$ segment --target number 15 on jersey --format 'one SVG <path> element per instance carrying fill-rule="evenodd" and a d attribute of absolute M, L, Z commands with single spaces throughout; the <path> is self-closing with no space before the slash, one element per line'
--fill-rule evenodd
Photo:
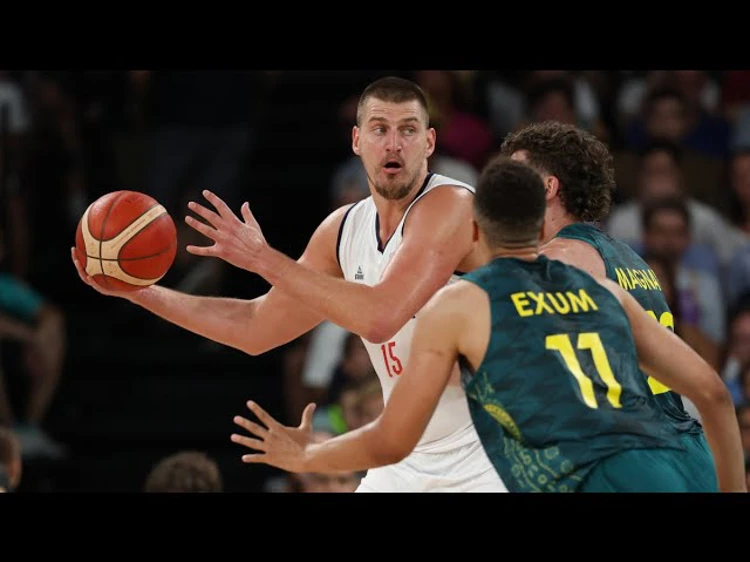
<path fill-rule="evenodd" d="M 394 340 L 381 345 L 381 350 L 386 369 L 389 377 L 397 376 L 401 374 L 404 369 L 400 360 L 396 355 L 394 350 L 396 343 Z"/>

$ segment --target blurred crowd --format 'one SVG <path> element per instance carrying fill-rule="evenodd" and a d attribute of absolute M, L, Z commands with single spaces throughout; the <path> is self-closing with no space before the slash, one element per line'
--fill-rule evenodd
<path fill-rule="evenodd" d="M 0 209 L 0 338 L 11 347 L 13 371 L 29 381 L 24 409 L 13 409 L 0 383 L 0 425 L 15 429 L 24 455 L 64 456 L 66 449 L 43 432 L 45 415 L 55 395 L 70 335 L 65 332 L 66 318 L 76 312 L 66 305 L 73 290 L 49 281 L 51 271 L 70 276 L 68 250 L 76 224 L 89 202 L 114 189 L 136 189 L 153 195 L 180 220 L 186 200 L 208 186 L 237 210 L 252 190 L 265 189 L 253 182 L 254 162 L 265 159 L 283 121 L 279 101 L 290 90 L 303 121 L 288 122 L 280 161 L 295 167 L 291 154 L 316 150 L 317 165 L 325 167 L 326 184 L 305 186 L 320 203 L 310 220 L 315 224 L 334 208 L 369 195 L 364 169 L 349 147 L 359 91 L 371 80 L 389 72 L 188 72 L 154 71 L 68 72 L 0 71 Z M 472 184 L 507 134 L 531 122 L 549 120 L 570 123 L 591 131 L 609 145 L 614 157 L 618 187 L 614 206 L 602 229 L 632 246 L 652 267 L 671 305 L 673 329 L 719 372 L 734 395 L 746 453 L 750 461 L 750 71 L 536 71 L 524 72 L 423 70 L 396 74 L 415 80 L 427 93 L 438 146 L 430 162 L 431 170 Z M 297 423 L 306 403 L 318 402 L 314 428 L 321 439 L 359 427 L 376 417 L 383 406 L 379 384 L 360 338 L 326 321 L 285 348 L 282 372 L 287 423 Z M 214 260 L 200 260 L 182 251 L 164 283 L 184 291 L 205 294 L 227 293 L 226 267 Z M 280 476 L 267 481 L 267 491 L 354 490 L 361 474 Z M 195 237 L 176 219 L 182 243 Z M 323 102 L 309 93 L 316 89 L 336 94 Z M 320 144 L 314 148 L 300 141 L 301 129 Z M 633 286 L 641 282 L 636 273 L 619 280 Z M 310 234 L 302 229 L 288 235 L 303 242 Z"/>

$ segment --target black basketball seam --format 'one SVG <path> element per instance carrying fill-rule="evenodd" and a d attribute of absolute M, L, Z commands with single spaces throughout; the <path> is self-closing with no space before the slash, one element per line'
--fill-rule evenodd
<path fill-rule="evenodd" d="M 145 225 L 137 231 L 133 233 L 127 241 L 123 245 L 118 252 L 118 256 L 117 260 L 119 261 L 119 255 L 122 251 L 137 235 L 139 233 L 146 229 L 147 227 L 166 215 L 169 216 L 166 211 L 159 215 Z M 152 209 L 159 205 L 158 203 L 134 219 L 130 224 L 131 224 L 147 213 Z M 154 255 L 159 255 L 164 252 L 160 252 Z M 172 245 L 171 245 L 166 249 L 171 249 Z M 143 259 L 141 258 L 130 258 L 133 259 Z"/>
<path fill-rule="evenodd" d="M 103 268 L 104 262 L 101 257 L 103 248 L 103 236 L 107 221 L 110 215 L 112 210 L 119 199 L 125 195 L 125 192 L 121 193 L 113 200 L 108 209 L 104 219 L 102 222 L 100 234 L 99 239 L 99 255 L 100 267 L 102 271 L 102 278 L 107 288 L 111 288 L 109 283 L 107 279 L 107 276 Z M 90 232 L 90 224 L 89 227 Z"/>
<path fill-rule="evenodd" d="M 111 262 L 120 261 L 133 261 L 138 260 L 145 259 L 158 256 L 172 249 L 176 244 L 172 243 L 164 249 L 158 252 L 151 254 L 137 257 L 129 258 L 102 258 L 102 261 L 113 261 Z"/>

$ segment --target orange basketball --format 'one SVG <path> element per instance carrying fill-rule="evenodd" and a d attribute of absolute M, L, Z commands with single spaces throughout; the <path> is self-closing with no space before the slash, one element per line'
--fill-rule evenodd
<path fill-rule="evenodd" d="M 76 253 L 79 261 L 89 275 L 102 287 L 109 290 L 134 291 L 158 282 L 167 272 L 174 262 L 177 249 L 177 235 L 174 222 L 164 207 L 151 197 L 143 193 L 131 191 L 116 191 L 100 197 L 88 207 L 78 225 L 76 235 Z"/>

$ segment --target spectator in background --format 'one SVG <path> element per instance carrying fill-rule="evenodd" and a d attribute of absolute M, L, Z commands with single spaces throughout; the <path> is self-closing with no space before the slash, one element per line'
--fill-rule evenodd
<path fill-rule="evenodd" d="M 726 355 L 721 372 L 722 378 L 731 390 L 737 388 L 739 375 L 743 365 L 750 364 L 750 294 L 747 294 L 736 303 L 730 310 L 728 325 L 728 331 Z M 739 396 L 735 392 L 735 397 Z"/>
<path fill-rule="evenodd" d="M 315 414 L 315 419 L 320 421 L 317 425 L 325 428 L 335 433 L 340 433 L 347 430 L 342 410 L 342 397 L 346 388 L 356 390 L 360 382 L 376 377 L 369 355 L 360 338 L 355 334 L 347 332 L 342 356 L 336 367 L 323 378 L 315 381 L 303 380 L 307 390 L 308 402 L 316 402 L 319 406 Z"/>
<path fill-rule="evenodd" d="M 627 243 L 638 251 L 643 245 L 643 225 L 640 219 L 644 206 L 657 199 L 665 197 L 684 197 L 689 210 L 691 223 L 691 236 L 692 244 L 686 256 L 688 263 L 720 274 L 728 265 L 735 252 L 744 242 L 744 236 L 713 208 L 688 195 L 685 190 L 685 153 L 678 145 L 670 141 L 654 141 L 641 150 L 638 174 L 638 185 L 635 199 L 616 207 L 607 221 L 605 229 L 610 235 Z"/>
<path fill-rule="evenodd" d="M 725 295 L 728 308 L 734 307 L 741 298 L 746 294 L 750 293 L 750 242 L 740 247 L 733 257 L 729 265 L 726 277 L 726 288 Z"/>
<path fill-rule="evenodd" d="M 522 127 L 525 121 L 540 119 L 532 116 L 536 111 L 530 106 L 537 105 L 529 99 L 529 91 L 536 90 L 539 83 L 556 83 L 565 82 L 572 91 L 574 121 L 586 128 L 595 123 L 601 123 L 600 102 L 596 90 L 589 81 L 586 73 L 573 72 L 562 70 L 539 70 L 527 72 L 510 72 L 504 71 L 499 75 L 492 76 L 484 83 L 478 83 L 485 91 L 488 119 L 495 138 L 501 141 L 509 133 Z M 560 98 L 551 101 L 559 108 Z"/>
<path fill-rule="evenodd" d="M 370 194 L 367 181 L 367 177 L 365 169 L 359 156 L 354 155 L 343 162 L 336 168 L 331 184 L 331 191 L 330 196 L 332 203 L 330 210 L 332 211 L 344 205 L 355 203 L 369 196 Z"/>
<path fill-rule="evenodd" d="M 4 427 L 0 427 L 0 492 L 14 492 L 19 486 L 21 481 L 23 465 L 21 453 L 21 447 L 17 436 L 9 429 Z"/>
<path fill-rule="evenodd" d="M 668 139 L 680 143 L 686 147 L 708 158 L 724 159 L 729 149 L 730 127 L 722 116 L 712 112 L 703 99 L 705 83 L 710 79 L 703 71 L 677 71 L 668 74 L 660 86 L 652 89 L 644 96 L 641 116 L 631 121 L 628 133 L 628 141 L 631 147 L 638 149 L 652 139 Z M 717 107 L 718 99 L 712 104 Z"/>
<path fill-rule="evenodd" d="M 441 153 L 467 163 L 477 170 L 483 167 L 493 150 L 493 136 L 489 125 L 464 107 L 460 78 L 453 72 L 445 70 L 421 70 L 416 72 L 415 80 L 424 91 L 428 101 L 431 126 L 437 130 L 437 145 L 440 146 Z"/>
<path fill-rule="evenodd" d="M 338 401 L 343 388 L 352 382 L 362 381 L 375 374 L 370 357 L 360 337 L 352 333 L 347 333 L 344 345 L 343 356 L 332 374 L 330 382 L 326 387 L 325 396 L 322 401 L 326 403 L 334 403 Z"/>
<path fill-rule="evenodd" d="M 693 322 L 714 346 L 722 346 L 725 339 L 725 307 L 716 305 L 723 302 L 723 296 L 718 278 L 704 270 L 686 265 L 684 261 L 684 256 L 691 242 L 691 218 L 686 203 L 681 198 L 663 198 L 654 201 L 644 208 L 642 219 L 644 234 L 644 242 L 643 255 L 657 258 L 674 278 L 674 285 L 678 291 L 690 294 L 697 305 L 695 312 L 696 317 Z M 718 351 L 704 358 L 718 368 Z"/>
<path fill-rule="evenodd" d="M 32 163 L 45 170 L 54 167 L 54 160 L 27 162 L 29 150 L 40 147 L 40 124 L 35 122 L 33 130 L 24 90 L 4 71 L 0 71 L 0 189 L 2 194 L 0 224 L 0 340 L 21 346 L 22 362 L 3 371 L 0 381 L 0 424 L 14 429 L 20 441 L 22 454 L 27 458 L 40 456 L 59 459 L 65 450 L 42 430 L 42 424 L 55 394 L 62 371 L 66 347 L 66 336 L 62 311 L 30 284 L 28 252 L 33 233 L 25 219 L 26 202 L 34 199 L 34 193 L 28 193 L 28 165 Z M 52 78 L 39 78 L 35 85 L 37 105 L 33 115 L 44 123 L 43 117 L 50 117 L 50 126 L 60 137 L 73 139 L 75 127 L 60 117 L 69 107 L 63 92 Z M 5 386 L 5 373 L 16 375 L 18 369 L 30 377 L 24 414 L 16 416 Z M 47 211 L 60 215 L 55 183 L 34 186 L 39 191 L 44 189 Z M 43 244 L 35 244 L 43 250 L 33 254 L 44 257 L 44 251 L 55 247 L 54 241 L 45 240 Z M 44 221 L 46 216 L 34 213 L 34 221 Z M 46 272 L 47 277 L 55 278 L 54 273 Z M 69 214 L 62 219 L 71 223 Z M 71 212 L 70 207 L 62 207 Z"/>
<path fill-rule="evenodd" d="M 750 71 L 744 70 L 733 70 L 724 72 L 721 82 L 721 86 L 719 90 L 720 100 L 720 108 L 725 119 L 730 123 L 735 123 L 738 117 L 739 113 L 750 107 Z"/>
<path fill-rule="evenodd" d="M 717 209 L 725 208 L 727 203 L 725 194 L 719 188 L 724 180 L 725 168 L 725 159 L 728 148 L 728 130 L 723 133 L 711 133 L 712 126 L 700 133 L 701 138 L 708 136 L 708 140 L 694 140 L 689 119 L 689 104 L 680 90 L 672 86 L 663 86 L 650 91 L 644 100 L 640 115 L 636 118 L 632 119 L 625 134 L 626 149 L 618 154 L 616 165 L 619 184 L 625 193 L 632 194 L 637 173 L 637 155 L 655 141 L 668 141 L 680 147 L 683 153 L 684 173 L 684 189 L 687 194 Z M 719 151 L 720 155 L 713 154 L 711 150 L 704 150 L 700 147 L 717 144 L 723 146 Z M 716 140 L 717 136 L 725 140 Z M 715 117 L 707 117 L 710 121 Z"/>
<path fill-rule="evenodd" d="M 735 227 L 744 235 L 744 243 L 739 246 L 732 257 L 729 264 L 726 279 L 726 294 L 729 307 L 733 307 L 743 294 L 750 291 L 750 136 L 745 143 L 733 153 L 730 162 L 730 185 L 731 193 L 730 218 Z"/>
<path fill-rule="evenodd" d="M 380 414 L 384 407 L 382 389 L 374 373 L 357 383 L 353 411 L 356 417 L 347 418 L 347 430 L 350 431 L 356 429 L 374 421 Z"/>
<path fill-rule="evenodd" d="M 732 395 L 735 405 L 750 404 L 750 362 L 747 362 L 742 365 L 738 376 L 732 382 L 726 383 Z"/>
<path fill-rule="evenodd" d="M 145 493 L 218 493 L 223 492 L 223 483 L 220 470 L 215 461 L 202 452 L 192 451 L 182 451 L 166 457 L 162 459 L 152 467 L 145 480 L 144 489 Z"/>
<path fill-rule="evenodd" d="M 29 458 L 36 457 L 61 458 L 65 453 L 64 447 L 52 439 L 41 427 L 55 395 L 64 364 L 67 343 L 64 318 L 60 309 L 50 303 L 26 284 L 8 275 L 0 274 L 0 339 L 16 342 L 23 348 L 21 368 L 29 378 L 28 392 L 23 415 L 15 416 L 4 382 L 0 377 L 0 425 L 13 427 L 21 441 L 23 456 Z"/>
<path fill-rule="evenodd" d="M 587 115 L 579 112 L 576 102 L 576 92 L 574 79 L 566 74 L 555 74 L 549 77 L 539 78 L 533 81 L 527 92 L 525 102 L 527 109 L 527 119 L 518 123 L 518 128 L 522 128 L 531 122 L 555 121 L 576 126 L 592 133 L 607 143 L 610 136 L 603 123 L 598 117 L 598 107 L 595 97 L 591 94 L 592 98 L 591 102 L 595 109 Z"/>
<path fill-rule="evenodd" d="M 335 402 L 330 402 L 323 408 L 317 412 L 314 421 L 315 427 L 324 431 L 328 431 L 336 435 L 345 433 L 358 428 L 373 420 L 384 407 L 382 389 L 376 375 L 372 372 L 362 379 L 347 381 L 341 389 Z"/>

